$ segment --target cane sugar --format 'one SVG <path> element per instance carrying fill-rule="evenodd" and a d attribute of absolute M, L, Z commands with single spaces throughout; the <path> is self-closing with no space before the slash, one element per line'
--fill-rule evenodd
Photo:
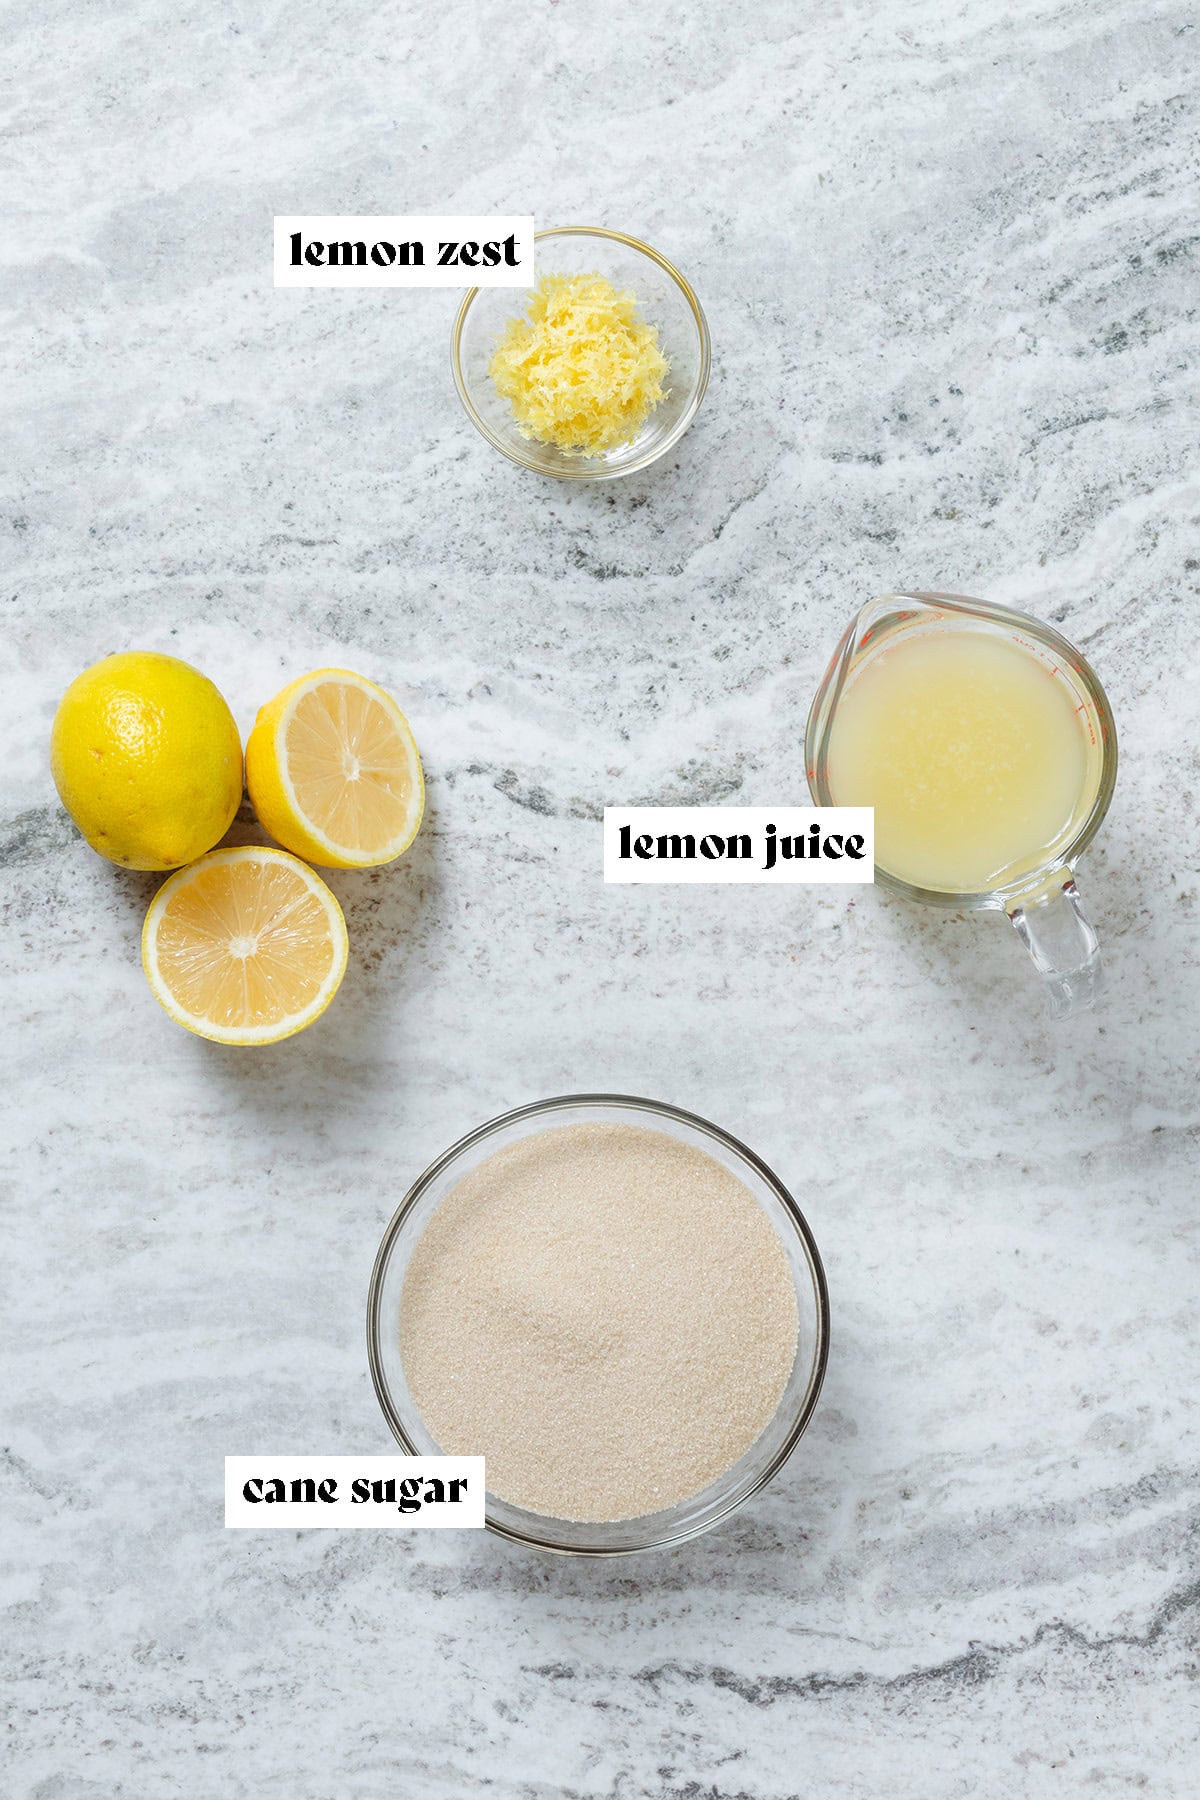
<path fill-rule="evenodd" d="M 616 1521 L 654 1512 L 693 1496 L 731 1468 L 764 1431 L 784 1394 L 797 1350 L 798 1311 L 795 1287 L 781 1239 L 748 1188 L 711 1156 L 658 1130 L 599 1121 L 547 1129 L 493 1153 L 460 1181 L 439 1205 L 417 1243 L 402 1289 L 399 1347 L 415 1407 L 443 1453 L 485 1455 L 489 1490 L 503 1500 L 546 1515 L 579 1522 Z"/>

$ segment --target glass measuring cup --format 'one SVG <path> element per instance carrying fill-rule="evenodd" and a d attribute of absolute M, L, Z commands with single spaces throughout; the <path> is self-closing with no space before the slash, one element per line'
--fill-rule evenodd
<path fill-rule="evenodd" d="M 915 592 L 876 597 L 858 612 L 843 634 L 814 700 L 807 723 L 804 756 L 810 790 L 817 805 L 864 804 L 863 796 L 833 792 L 829 773 L 831 737 L 841 700 L 858 673 L 885 650 L 924 632 L 967 631 L 997 635 L 1037 659 L 1050 677 L 1061 683 L 1080 721 L 1084 743 L 1084 775 L 1075 812 L 1035 866 L 1026 862 L 993 885 L 975 892 L 917 886 L 876 862 L 878 884 L 911 899 L 951 908 L 1004 910 L 1043 979 L 1055 1016 L 1091 1007 L 1100 988 L 1101 968 L 1097 937 L 1082 907 L 1073 875 L 1074 862 L 1090 842 L 1107 812 L 1117 776 L 1117 740 L 1111 709 L 1100 682 L 1084 656 L 1054 629 L 1023 614 L 966 596 Z"/>

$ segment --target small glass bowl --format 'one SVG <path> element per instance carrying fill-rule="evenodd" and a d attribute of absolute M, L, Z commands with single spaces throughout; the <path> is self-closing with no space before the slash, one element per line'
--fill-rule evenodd
<path fill-rule="evenodd" d="M 772 1420 L 756 1441 L 731 1469 L 692 1498 L 650 1515 L 609 1523 L 574 1523 L 529 1511 L 487 1494 L 486 1525 L 514 1542 L 547 1551 L 593 1556 L 613 1556 L 674 1546 L 706 1531 L 738 1509 L 780 1470 L 802 1435 L 815 1408 L 825 1373 L 830 1336 L 827 1287 L 816 1243 L 799 1207 L 768 1167 L 734 1137 L 693 1114 L 645 1099 L 610 1095 L 574 1095 L 532 1103 L 484 1124 L 451 1147 L 420 1176 L 401 1202 L 384 1235 L 370 1279 L 367 1325 L 369 1362 L 377 1396 L 392 1433 L 406 1455 L 439 1454 L 439 1448 L 422 1421 L 408 1388 L 400 1354 L 399 1329 L 401 1292 L 409 1261 L 429 1218 L 448 1192 L 476 1165 L 502 1147 L 551 1127 L 595 1121 L 637 1125 L 667 1134 L 710 1155 L 749 1188 L 778 1231 L 795 1281 L 799 1316 L 797 1354 L 788 1385 Z"/>
<path fill-rule="evenodd" d="M 622 233 L 599 228 L 569 226 L 538 231 L 536 272 L 573 275 L 598 272 L 618 288 L 633 291 L 643 320 L 657 327 L 660 347 L 669 360 L 668 393 L 634 440 L 596 457 L 573 455 L 521 435 L 508 402 L 497 393 L 488 374 L 489 360 L 508 320 L 523 313 L 527 297 L 516 288 L 476 288 L 466 292 L 455 322 L 451 351 L 454 380 L 467 415 L 485 438 L 506 457 L 529 470 L 567 480 L 605 480 L 643 470 L 677 444 L 698 411 L 709 378 L 710 348 L 707 324 L 698 299 L 684 276 L 664 257 L 648 245 Z"/>

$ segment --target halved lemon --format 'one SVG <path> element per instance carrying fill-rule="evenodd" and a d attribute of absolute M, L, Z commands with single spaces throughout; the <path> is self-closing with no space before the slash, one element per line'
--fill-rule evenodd
<path fill-rule="evenodd" d="M 358 869 L 391 861 L 408 848 L 417 834 L 424 808 L 424 784 L 420 758 L 408 722 L 391 696 L 371 681 L 345 670 L 323 669 L 293 681 L 260 710 L 246 749 L 246 786 L 264 829 L 286 848 L 319 865 Z"/>
<path fill-rule="evenodd" d="M 174 1020 L 198 1035 L 229 1045 L 270 1044 L 299 1032 L 320 1016 L 338 989 L 347 966 L 348 942 L 343 914 L 335 896 L 317 874 L 291 854 L 268 847 L 239 847 L 214 850 L 169 878 L 152 901 L 143 929 L 141 957 L 154 995 Z"/>

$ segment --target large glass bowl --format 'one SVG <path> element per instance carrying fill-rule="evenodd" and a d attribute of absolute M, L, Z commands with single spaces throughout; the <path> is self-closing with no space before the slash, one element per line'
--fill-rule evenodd
<path fill-rule="evenodd" d="M 486 1523 L 490 1529 L 514 1541 L 548 1551 L 610 1557 L 674 1545 L 701 1534 L 731 1514 L 777 1473 L 800 1439 L 815 1408 L 825 1372 L 829 1339 L 829 1309 L 825 1277 L 816 1244 L 800 1208 L 770 1169 L 734 1137 L 693 1114 L 645 1099 L 610 1095 L 576 1095 L 550 1099 L 521 1107 L 485 1124 L 453 1145 L 424 1172 L 404 1197 L 385 1232 L 370 1280 L 367 1327 L 369 1361 L 377 1396 L 392 1433 L 406 1454 L 439 1454 L 440 1448 L 424 1425 L 408 1389 L 400 1353 L 401 1290 L 411 1256 L 429 1218 L 445 1196 L 473 1167 L 505 1145 L 552 1127 L 596 1121 L 634 1125 L 664 1133 L 710 1155 L 743 1182 L 767 1214 L 783 1243 L 795 1283 L 799 1317 L 797 1354 L 789 1382 L 775 1414 L 758 1439 L 730 1470 L 690 1499 L 651 1515 L 610 1523 L 576 1523 L 532 1512 L 487 1494 Z"/>
<path fill-rule="evenodd" d="M 456 387 L 468 416 L 487 441 L 512 461 L 537 472 L 567 480 L 605 480 L 645 469 L 677 444 L 697 413 L 708 382 L 710 363 L 709 333 L 701 306 L 689 283 L 674 265 L 647 244 L 621 233 L 600 228 L 569 226 L 536 232 L 536 276 L 552 272 L 570 275 L 598 272 L 616 287 L 634 292 L 644 321 L 657 327 L 660 346 L 670 363 L 667 398 L 652 412 L 636 438 L 597 457 L 572 455 L 521 435 L 508 402 L 497 393 L 488 374 L 489 360 L 508 320 L 525 312 L 526 293 L 514 288 L 475 288 L 466 293 L 455 322 L 452 343 L 452 363 Z"/>

